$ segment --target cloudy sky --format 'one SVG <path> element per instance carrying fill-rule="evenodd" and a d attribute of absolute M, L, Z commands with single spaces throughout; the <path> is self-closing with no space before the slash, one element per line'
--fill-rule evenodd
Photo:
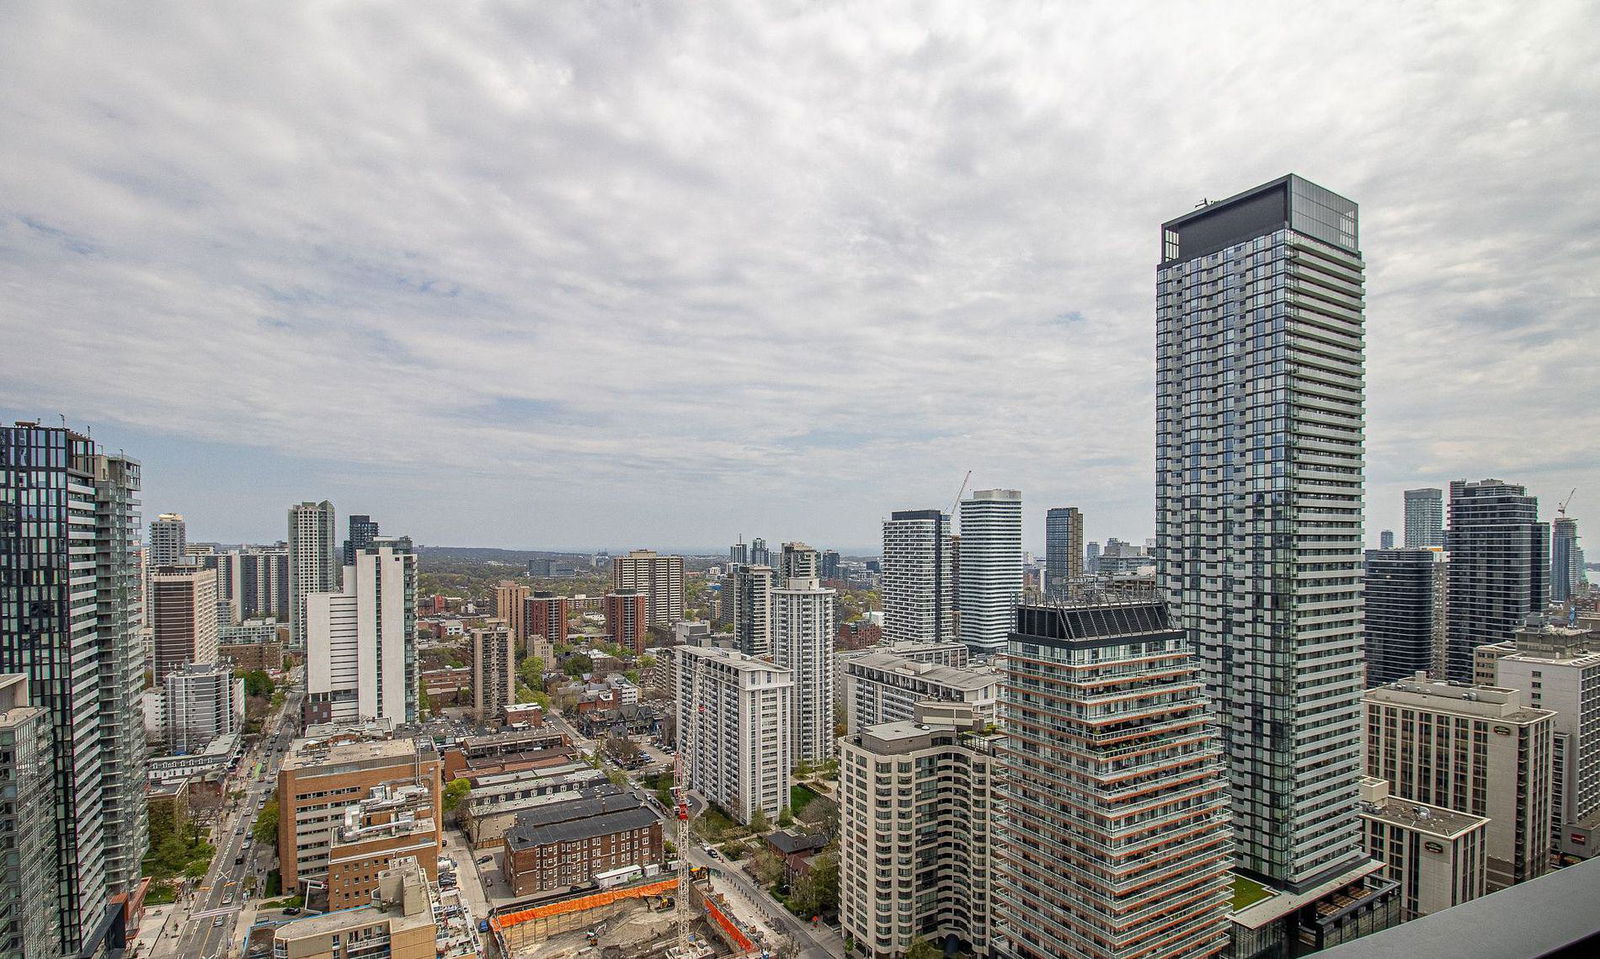
<path fill-rule="evenodd" d="M 1368 273 L 1368 538 L 1398 523 L 1402 488 L 1492 475 L 1530 484 L 1547 513 L 1575 485 L 1574 515 L 1599 517 L 1600 148 L 1600 7 L 1592 3 L 1046 4 L 725 3 L 90 4 L 13 0 L 0 6 L 0 416 L 67 420 L 145 461 L 145 512 L 183 511 L 195 540 L 278 539 L 289 501 L 326 498 L 430 544 L 711 548 L 742 535 L 868 548 L 890 509 L 949 507 L 962 480 L 1024 490 L 1030 547 L 1041 547 L 1045 506 L 1080 505 L 1090 540 L 1152 533 L 1153 281 L 1160 221 L 1292 170 L 1360 202 Z"/>

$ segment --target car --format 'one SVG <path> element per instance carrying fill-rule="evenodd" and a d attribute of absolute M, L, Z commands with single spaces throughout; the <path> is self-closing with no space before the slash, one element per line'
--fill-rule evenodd
<path fill-rule="evenodd" d="M 235 858 L 234 863 L 236 865 L 240 865 L 243 863 L 244 859 L 243 855 L 240 855 Z"/>
<path fill-rule="evenodd" d="M 218 928 L 224 925 L 225 917 L 219 916 L 214 919 L 212 926 L 214 928 Z"/>
<path fill-rule="evenodd" d="M 493 861 L 493 855 L 486 855 L 477 859 L 478 864 L 482 864 L 489 863 Z"/>
<path fill-rule="evenodd" d="M 234 897 L 231 892 L 224 896 L 222 903 L 223 906 L 230 905 L 233 901 Z"/>
<path fill-rule="evenodd" d="M 300 909 L 294 906 L 284 907 L 282 911 L 283 915 L 290 916 L 299 915 Z"/>

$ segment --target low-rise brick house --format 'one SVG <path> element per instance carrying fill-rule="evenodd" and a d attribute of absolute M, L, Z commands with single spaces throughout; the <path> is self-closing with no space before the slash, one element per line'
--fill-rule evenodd
<path fill-rule="evenodd" d="M 663 859 L 661 821 L 632 794 L 586 795 L 564 802 L 554 803 L 522 813 L 505 837 L 505 863 L 513 895 L 522 896 L 563 889 L 591 881 L 595 875 L 623 867 L 659 864 Z"/>

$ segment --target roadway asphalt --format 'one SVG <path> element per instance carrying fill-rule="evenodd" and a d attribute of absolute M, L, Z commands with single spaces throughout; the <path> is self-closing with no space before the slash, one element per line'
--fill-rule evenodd
<path fill-rule="evenodd" d="M 258 877 L 258 892 L 274 854 L 270 844 L 257 847 L 249 836 L 259 807 L 272 796 L 281 759 L 294 733 L 288 719 L 298 707 L 301 695 L 291 691 L 273 725 L 240 760 L 238 771 L 225 785 L 225 791 L 243 788 L 247 793 L 243 803 L 233 803 L 212 836 L 217 849 L 206 876 L 187 905 L 187 916 L 179 921 L 175 946 L 168 952 L 158 947 L 155 954 L 212 959 L 240 955 L 246 930 L 235 928 L 246 897 L 243 879 L 253 871 Z M 265 765 L 260 779 L 249 778 L 257 761 Z"/>

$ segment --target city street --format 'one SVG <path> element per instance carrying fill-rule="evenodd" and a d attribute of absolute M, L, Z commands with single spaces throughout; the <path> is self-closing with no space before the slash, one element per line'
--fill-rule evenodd
<path fill-rule="evenodd" d="M 270 846 L 256 846 L 249 836 L 260 804 L 272 797 L 282 751 L 292 739 L 294 726 L 289 720 L 299 709 L 300 694 L 289 692 L 283 709 L 270 719 L 256 745 L 242 757 L 237 770 L 224 785 L 225 792 L 243 788 L 245 801 L 229 803 L 227 814 L 214 826 L 213 839 L 216 850 L 209 870 L 189 901 L 177 904 L 183 912 L 170 921 L 174 934 L 165 936 L 152 955 L 220 959 L 241 954 L 244 931 L 236 922 L 247 898 L 244 879 L 253 872 L 257 877 L 257 894 L 273 854 Z M 249 777 L 258 761 L 265 767 L 259 781 Z"/>

